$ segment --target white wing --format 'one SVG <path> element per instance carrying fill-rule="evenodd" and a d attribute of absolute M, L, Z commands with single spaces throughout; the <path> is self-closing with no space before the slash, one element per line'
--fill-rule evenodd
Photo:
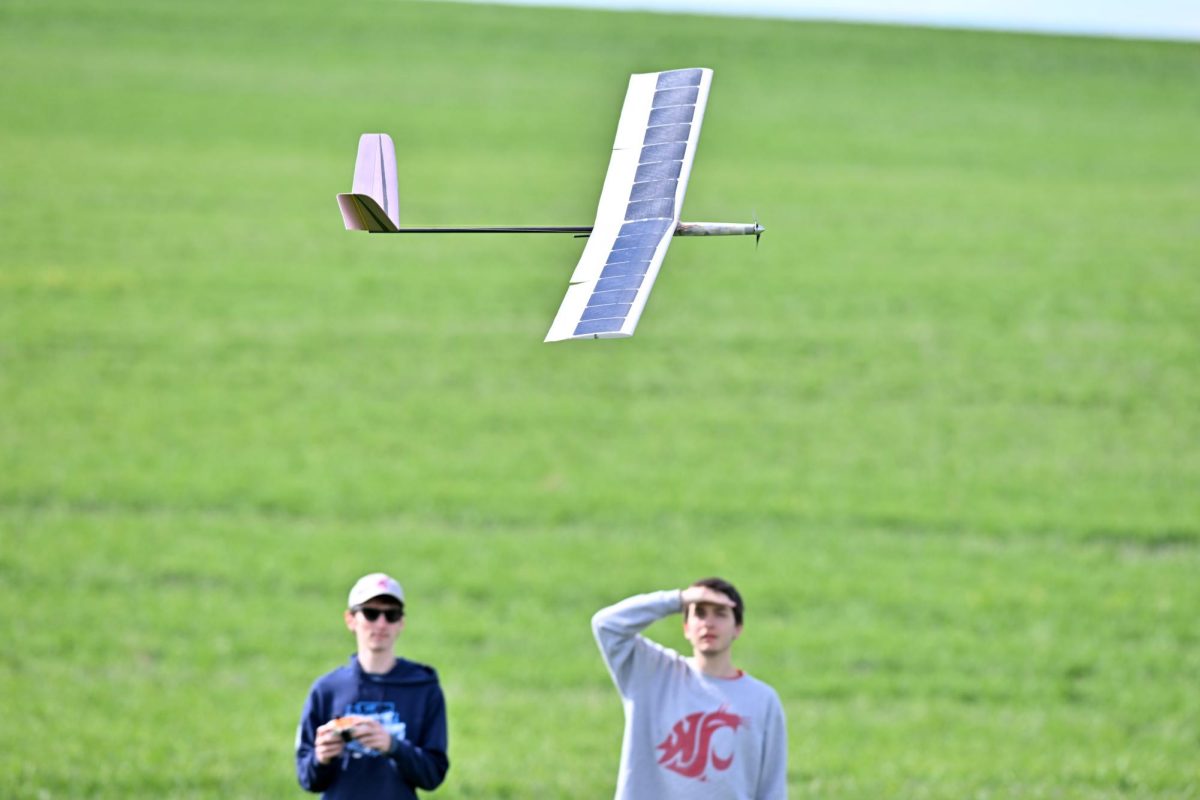
<path fill-rule="evenodd" d="M 631 75 L 592 233 L 571 279 L 567 293 L 545 340 L 632 337 L 678 222 L 695 151 L 712 77 L 711 69 L 696 68 Z"/>

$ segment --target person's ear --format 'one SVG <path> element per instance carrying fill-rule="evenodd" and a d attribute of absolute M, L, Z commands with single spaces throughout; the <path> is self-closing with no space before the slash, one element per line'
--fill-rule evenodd
<path fill-rule="evenodd" d="M 355 629 L 354 621 L 355 613 L 347 609 L 344 613 L 344 618 L 346 626 L 349 630 L 354 631 Z"/>

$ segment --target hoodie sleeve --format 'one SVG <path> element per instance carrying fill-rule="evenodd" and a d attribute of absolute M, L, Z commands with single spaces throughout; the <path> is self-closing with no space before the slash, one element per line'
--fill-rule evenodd
<path fill-rule="evenodd" d="M 309 694 L 302 713 L 296 736 L 296 767 L 298 780 L 302 788 L 310 792 L 321 792 L 329 788 L 334 782 L 338 773 L 336 761 L 323 765 L 316 760 L 314 746 L 316 729 L 330 717 L 325 708 L 325 699 L 315 684 Z"/>
<path fill-rule="evenodd" d="M 665 590 L 631 597 L 597 612 L 592 619 L 593 633 L 608 668 L 619 691 L 626 696 L 636 674 L 674 659 L 673 653 L 640 635 L 641 631 L 660 619 L 682 611 L 681 593 L 677 590 Z"/>
<path fill-rule="evenodd" d="M 396 739 L 389 754 L 406 782 L 420 789 L 433 790 L 443 782 L 449 768 L 446 714 L 444 696 L 439 685 L 435 685 L 427 708 L 422 730 L 424 734 L 419 742 Z"/>

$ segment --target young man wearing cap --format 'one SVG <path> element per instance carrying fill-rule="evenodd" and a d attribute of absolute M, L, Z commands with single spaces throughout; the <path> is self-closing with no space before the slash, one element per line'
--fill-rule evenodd
<path fill-rule="evenodd" d="M 744 605 L 735 587 L 720 578 L 708 578 L 683 589 L 636 595 L 595 613 L 592 622 L 594 635 L 625 706 L 625 727 L 616 793 L 617 800 L 779 800 L 787 795 L 787 734 L 783 709 L 774 689 L 733 666 L 731 648 L 742 632 Z M 661 618 L 683 612 L 683 633 L 693 649 L 690 659 L 647 639 L 639 633 Z"/>
<path fill-rule="evenodd" d="M 441 784 L 448 769 L 446 711 L 436 672 L 430 667 L 394 656 L 395 642 L 404 625 L 404 593 L 396 580 L 379 572 L 362 577 L 351 589 L 344 617 L 347 628 L 355 634 L 358 650 L 349 663 L 319 678 L 312 686 L 301 717 L 296 739 L 296 764 L 299 783 L 310 792 L 324 792 L 324 798 L 417 798 L 416 789 L 432 790 Z"/>

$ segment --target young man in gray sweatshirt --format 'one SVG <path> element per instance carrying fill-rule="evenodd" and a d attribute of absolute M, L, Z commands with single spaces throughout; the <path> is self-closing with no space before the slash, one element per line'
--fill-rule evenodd
<path fill-rule="evenodd" d="M 636 595 L 596 613 L 592 621 L 594 635 L 625 706 L 625 726 L 616 796 L 618 800 L 780 800 L 787 795 L 786 759 L 787 745 L 786 720 L 777 694 L 771 687 L 736 668 L 732 662 L 731 647 L 742 632 L 744 605 L 735 587 L 720 578 L 708 578 L 683 589 Z M 684 635 L 693 648 L 691 658 L 644 638 L 640 632 L 659 619 L 682 611 Z"/>

